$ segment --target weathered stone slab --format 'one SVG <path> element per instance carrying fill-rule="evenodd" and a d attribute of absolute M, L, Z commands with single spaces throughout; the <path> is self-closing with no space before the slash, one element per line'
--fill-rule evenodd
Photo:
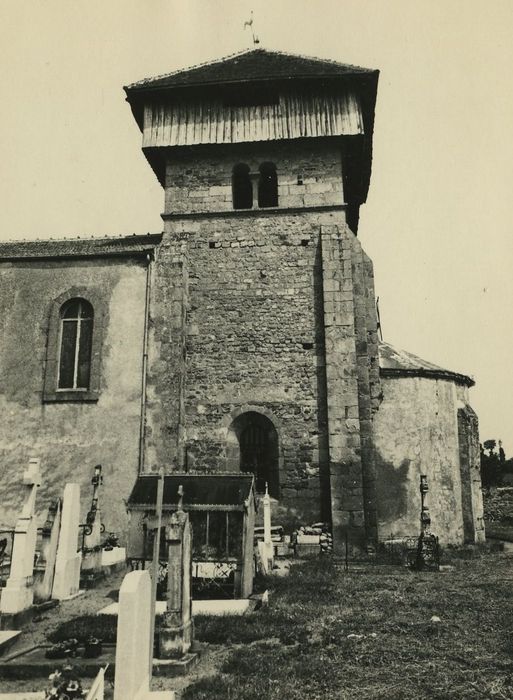
<path fill-rule="evenodd" d="M 61 522 L 61 502 L 59 498 L 49 509 L 47 520 L 43 528 L 42 547 L 42 551 L 43 557 L 46 563 L 44 573 L 42 580 L 35 580 L 34 591 L 34 596 L 37 602 L 48 601 L 51 597 L 54 579 L 58 545 Z"/>
<path fill-rule="evenodd" d="M 0 631 L 0 655 L 4 654 L 16 641 L 21 634 L 21 631 L 13 630 L 8 630 L 4 631 Z"/>
<path fill-rule="evenodd" d="M 28 609 L 33 604 L 33 574 L 37 535 L 37 523 L 35 513 L 35 506 L 37 490 L 41 483 L 40 464 L 39 459 L 30 459 L 28 467 L 23 476 L 23 482 L 28 488 L 28 495 L 20 517 L 16 522 L 11 560 L 10 574 L 2 593 L 0 601 L 0 611 L 4 614 L 15 614 Z"/>
<path fill-rule="evenodd" d="M 172 515 L 166 534 L 168 549 L 168 575 L 167 608 L 164 617 L 164 622 L 159 633 L 159 654 L 161 658 L 168 659 L 182 656 L 190 650 L 192 643 L 193 635 L 191 586 L 192 580 L 192 532 L 188 514 L 180 509 Z"/>
<path fill-rule="evenodd" d="M 115 680 L 114 685 L 114 700 L 136 700 L 155 699 L 155 694 L 150 691 L 150 675 L 148 665 L 146 661 L 149 657 L 153 642 L 151 638 L 151 615 L 153 614 L 151 602 L 151 579 L 148 571 L 133 571 L 125 576 L 120 590 L 117 634 Z M 171 691 L 157 695 L 162 700 L 174 700 L 175 694 Z"/>
<path fill-rule="evenodd" d="M 64 600 L 77 595 L 79 591 L 81 553 L 77 551 L 80 517 L 80 486 L 76 483 L 67 483 L 64 490 L 61 524 L 58 544 L 52 598 L 60 600 Z"/>
<path fill-rule="evenodd" d="M 86 700 L 104 700 L 105 675 L 105 671 L 102 667 L 94 680 L 92 685 L 86 697 Z"/>

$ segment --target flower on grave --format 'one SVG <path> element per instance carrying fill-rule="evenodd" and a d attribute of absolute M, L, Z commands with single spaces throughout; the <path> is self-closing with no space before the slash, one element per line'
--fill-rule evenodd
<path fill-rule="evenodd" d="M 81 689 L 79 684 L 78 681 L 74 680 L 70 680 L 67 685 L 66 690 L 66 692 L 76 692 Z"/>
<path fill-rule="evenodd" d="M 59 682 L 62 676 L 61 671 L 60 673 L 57 669 L 51 674 L 48 676 L 49 680 L 52 681 L 54 685 Z"/>

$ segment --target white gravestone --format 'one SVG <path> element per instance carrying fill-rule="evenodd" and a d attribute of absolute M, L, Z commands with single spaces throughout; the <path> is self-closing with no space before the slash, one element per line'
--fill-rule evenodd
<path fill-rule="evenodd" d="M 153 646 L 151 619 L 153 614 L 151 596 L 151 581 L 149 570 L 129 572 L 124 579 L 119 592 L 119 609 L 117 631 L 114 694 L 114 700 L 174 700 L 175 694 L 171 691 L 150 693 L 151 675 L 146 661 Z"/>
<path fill-rule="evenodd" d="M 271 500 L 268 491 L 268 486 L 266 482 L 266 490 L 262 500 L 263 501 L 264 531 L 264 541 L 265 549 L 269 563 L 271 570 L 274 562 L 274 550 L 271 537 Z"/>
<path fill-rule="evenodd" d="M 266 491 L 261 501 L 263 507 L 264 527 L 264 541 L 258 543 L 258 549 L 262 565 L 263 572 L 266 574 L 272 571 L 274 563 L 274 548 L 271 537 L 271 500 L 268 491 L 268 487 L 266 482 Z"/>
<path fill-rule="evenodd" d="M 105 669 L 101 668 L 93 682 L 93 683 L 87 695 L 85 700 L 104 700 L 105 677 Z"/>
<path fill-rule="evenodd" d="M 34 592 L 36 602 L 43 602 L 51 599 L 54 578 L 57 552 L 61 521 L 61 502 L 59 498 L 49 509 L 47 519 L 43 529 L 42 548 L 42 552 L 45 563 L 45 569 L 41 581 L 35 581 Z"/>
<path fill-rule="evenodd" d="M 81 553 L 77 552 L 80 518 L 80 485 L 75 483 L 67 483 L 64 490 L 61 523 L 55 569 L 55 573 L 52 594 L 53 599 L 63 600 L 76 596 L 79 592 Z"/>
<path fill-rule="evenodd" d="M 2 593 L 0 601 L 0 611 L 5 614 L 17 613 L 30 608 L 33 602 L 33 574 L 37 535 L 37 523 L 35 515 L 35 506 L 37 489 L 41 484 L 40 463 L 39 459 L 30 459 L 28 467 L 23 476 L 23 483 L 29 488 L 29 493 L 20 517 L 16 522 L 11 559 L 10 574 Z"/>

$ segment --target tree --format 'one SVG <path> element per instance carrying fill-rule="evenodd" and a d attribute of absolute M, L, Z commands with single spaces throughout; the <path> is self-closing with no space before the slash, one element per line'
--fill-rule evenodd
<path fill-rule="evenodd" d="M 480 447 L 480 455 L 481 479 L 483 487 L 489 488 L 491 486 L 496 486 L 502 483 L 503 474 L 508 471 L 510 460 L 506 460 L 504 449 L 502 447 L 502 441 L 498 440 L 499 452 L 494 451 L 497 445 L 497 441 L 493 439 L 485 440 Z"/>

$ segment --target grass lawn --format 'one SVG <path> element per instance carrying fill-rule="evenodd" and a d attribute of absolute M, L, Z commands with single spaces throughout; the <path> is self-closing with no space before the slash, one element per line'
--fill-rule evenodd
<path fill-rule="evenodd" d="M 200 663 L 186 678 L 168 678 L 154 674 L 153 690 L 176 689 L 178 700 L 357 700 L 478 699 L 513 699 L 513 556 L 467 549 L 447 555 L 455 568 L 438 573 L 413 572 L 399 566 L 372 566 L 364 570 L 345 572 L 327 559 L 315 559 L 293 566 L 289 577 L 268 579 L 270 606 L 248 616 L 195 617 L 196 638 L 204 648 Z M 90 633 L 108 640 L 115 639 L 116 619 L 95 615 L 96 611 L 111 601 L 109 591 L 120 587 L 122 573 L 79 598 L 65 602 L 25 628 L 18 645 L 23 647 L 74 636 L 87 637 Z M 42 689 L 46 684 L 45 679 L 9 681 L 0 678 L 0 692 Z M 112 698 L 112 688 L 108 685 L 106 698 Z M 431 622 L 432 615 L 440 618 L 441 622 Z"/>
<path fill-rule="evenodd" d="M 333 698 L 394 700 L 424 698 L 513 698 L 513 558 L 502 554 L 484 554 L 468 560 L 453 559 L 454 569 L 438 573 L 417 573 L 398 567 L 371 567 L 364 571 L 346 572 L 335 568 L 329 559 L 317 559 L 293 567 L 289 578 L 270 580 L 271 597 L 269 608 L 245 617 L 196 618 L 196 635 L 199 641 L 228 646 L 217 671 L 211 675 L 200 677 L 183 691 L 183 700 L 326 700 Z M 441 622 L 431 622 L 432 616 L 438 616 Z"/>

